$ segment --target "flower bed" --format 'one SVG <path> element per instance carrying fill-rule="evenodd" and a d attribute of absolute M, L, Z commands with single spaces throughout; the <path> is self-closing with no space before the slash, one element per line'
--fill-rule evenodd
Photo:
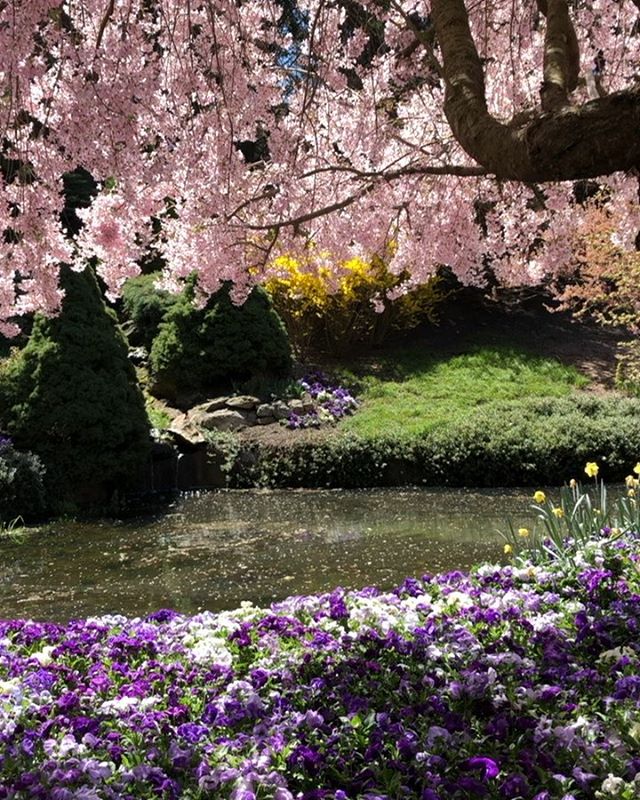
<path fill-rule="evenodd" d="M 286 421 L 287 426 L 292 429 L 319 427 L 323 424 L 337 422 L 344 417 L 351 414 L 357 407 L 358 403 L 349 390 L 340 385 L 336 385 L 323 373 L 319 371 L 310 374 L 299 380 L 298 384 L 304 392 L 308 394 L 315 404 L 315 408 L 307 413 L 291 413 Z"/>
<path fill-rule="evenodd" d="M 0 798 L 105 800 L 111 798 L 231 798 L 235 800 L 280 800 L 326 798 L 331 800 L 513 798 L 542 800 L 596 798 L 632 799 L 640 795 L 640 572 L 640 538 L 631 535 L 588 541 L 571 560 L 536 565 L 523 560 L 506 567 L 485 565 L 472 572 L 411 579 L 390 593 L 369 589 L 290 599 L 265 610 L 246 604 L 237 611 L 188 617 L 165 610 L 137 620 L 114 616 L 75 621 L 65 625 L 20 621 L 0 622 Z"/>

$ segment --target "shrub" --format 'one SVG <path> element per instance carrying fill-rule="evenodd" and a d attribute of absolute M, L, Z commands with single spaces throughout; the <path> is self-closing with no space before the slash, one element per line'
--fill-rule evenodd
<path fill-rule="evenodd" d="M 0 437 L 0 523 L 7 522 L 19 516 L 25 519 L 36 517 L 44 513 L 46 508 L 45 490 L 43 481 L 44 473 L 44 468 L 39 458 L 32 453 L 17 451 L 9 439 Z"/>
<path fill-rule="evenodd" d="M 227 390 L 232 386 L 253 377 L 282 377 L 288 374 L 291 368 L 290 348 L 285 328 L 273 308 L 265 291 L 259 287 L 254 288 L 243 305 L 237 306 L 230 300 L 230 286 L 226 285 L 211 297 L 203 309 L 194 305 L 194 290 L 189 286 L 167 314 L 152 347 L 150 357 L 150 380 L 153 393 L 161 397 L 174 398 L 181 392 L 203 393 L 209 391 Z"/>
<path fill-rule="evenodd" d="M 586 459 L 596 458 L 605 464 L 610 480 L 623 479 L 629 462 L 636 461 L 640 452 L 640 403 L 632 399 L 606 399 L 574 396 L 570 398 L 514 401 L 492 406 L 490 412 L 479 410 L 462 422 L 453 422 L 416 437 L 365 437 L 347 434 L 313 441 L 306 438 L 286 446 L 252 444 L 239 454 L 229 476 L 231 485 L 243 487 L 251 486 L 334 487 L 354 488 L 414 484 L 449 486 L 519 486 L 560 483 L 569 475 L 579 475 Z"/>
<path fill-rule="evenodd" d="M 143 399 L 136 381 L 134 369 L 128 360 L 126 341 L 117 326 L 114 313 L 106 308 L 91 269 L 78 274 L 67 267 L 62 272 L 62 284 L 66 294 L 59 316 L 52 318 L 37 316 L 28 344 L 9 359 L 0 370 L 0 422 L 20 449 L 31 450 L 41 458 L 47 470 L 46 486 L 57 500 L 81 498 L 83 491 L 101 487 L 107 492 L 126 484 L 146 458 L 148 445 L 148 426 Z"/>
<path fill-rule="evenodd" d="M 380 258 L 368 262 L 353 258 L 342 265 L 342 275 L 337 282 L 331 269 L 304 265 L 290 257 L 279 257 L 274 263 L 270 277 L 265 285 L 271 296 L 275 307 L 285 322 L 294 347 L 299 354 L 307 354 L 320 351 L 343 354 L 358 344 L 380 344 L 391 329 L 409 330 L 425 320 L 436 321 L 438 307 L 448 294 L 443 276 L 438 275 L 404 293 L 399 291 L 408 278 L 406 274 L 394 275 Z"/>
<path fill-rule="evenodd" d="M 125 321 L 123 325 L 130 343 L 136 346 L 143 346 L 149 351 L 158 332 L 160 324 L 165 316 L 178 300 L 177 296 L 156 288 L 157 274 L 139 275 L 129 280 L 124 284 L 122 292 L 122 304 L 123 316 Z"/>

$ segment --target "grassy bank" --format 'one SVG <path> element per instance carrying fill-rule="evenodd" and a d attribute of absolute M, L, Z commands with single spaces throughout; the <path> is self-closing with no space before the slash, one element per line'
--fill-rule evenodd
<path fill-rule="evenodd" d="M 357 387 L 361 405 L 359 412 L 343 424 L 344 431 L 373 439 L 385 435 L 400 437 L 418 436 L 443 425 L 462 423 L 480 407 L 487 414 L 505 402 L 528 398 L 554 398 L 565 397 L 588 384 L 590 380 L 575 368 L 561 363 L 557 359 L 540 356 L 508 345 L 488 345 L 471 347 L 469 351 L 454 356 L 433 354 L 423 344 L 388 351 L 373 362 L 365 362 L 359 368 L 344 370 L 343 377 L 346 383 Z"/>
<path fill-rule="evenodd" d="M 301 436 L 294 430 L 289 437 L 249 440 L 227 460 L 231 486 L 361 487 L 412 484 L 467 486 L 515 486 L 562 482 L 567 475 L 577 474 L 587 458 L 596 458 L 604 464 L 609 480 L 624 478 L 627 463 L 637 460 L 640 450 L 640 401 L 612 392 L 598 394 L 582 391 L 590 379 L 573 366 L 504 344 L 470 345 L 466 353 L 435 355 L 421 345 L 391 351 L 340 374 L 344 383 L 355 388 L 361 404 L 359 410 L 341 423 L 331 435 Z"/>
<path fill-rule="evenodd" d="M 419 485 L 446 486 L 522 486 L 560 483 L 568 476 L 578 476 L 586 460 L 595 459 L 599 461 L 608 480 L 622 480 L 640 452 L 640 402 L 634 399 L 578 397 L 515 401 L 492 406 L 490 411 L 478 410 L 465 419 L 413 437 L 387 435 L 372 438 L 351 434 L 344 434 L 317 440 L 292 440 L 286 445 L 256 443 L 245 445 L 236 456 L 230 475 L 231 486 L 359 488 L 373 486 Z"/>

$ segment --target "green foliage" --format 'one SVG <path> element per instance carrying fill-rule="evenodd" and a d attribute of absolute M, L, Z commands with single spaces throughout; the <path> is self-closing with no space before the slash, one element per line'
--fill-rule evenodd
<path fill-rule="evenodd" d="M 441 486 L 517 486 L 561 483 L 568 475 L 578 475 L 587 459 L 596 458 L 605 466 L 611 481 L 623 477 L 629 463 L 636 460 L 640 451 L 640 402 L 632 399 L 602 398 L 575 395 L 569 398 L 527 399 L 493 404 L 486 408 L 480 407 L 463 420 L 457 419 L 430 431 L 414 436 L 392 435 L 369 437 L 348 433 L 319 440 L 302 439 L 287 446 L 252 444 L 239 454 L 230 473 L 230 483 L 235 486 L 304 487 L 337 487 L 352 488 L 414 484 Z"/>
<path fill-rule="evenodd" d="M 145 347 L 150 351 L 154 339 L 157 335 L 160 324 L 167 313 L 175 304 L 178 297 L 156 288 L 155 284 L 158 278 L 157 274 L 148 274 L 129 279 L 123 286 L 122 295 L 122 308 L 125 321 L 124 326 L 129 340 L 132 345 Z"/>
<path fill-rule="evenodd" d="M 45 471 L 40 459 L 34 453 L 17 451 L 11 444 L 0 444 L 0 524 L 9 524 L 17 515 L 26 519 L 37 517 L 43 514 L 46 509 L 46 499 L 43 479 Z"/>
<path fill-rule="evenodd" d="M 503 536 L 507 542 L 504 553 L 521 555 L 540 563 L 564 562 L 575 567 L 576 548 L 589 548 L 589 543 L 602 538 L 602 531 L 608 531 L 608 537 L 602 541 L 609 549 L 624 533 L 635 535 L 640 528 L 640 508 L 635 497 L 635 489 L 639 480 L 630 474 L 626 479 L 628 494 L 611 497 L 603 480 L 599 479 L 596 472 L 593 483 L 586 486 L 574 479 L 554 493 L 555 497 L 549 497 L 539 489 L 534 495 L 535 505 L 530 506 L 536 518 L 533 530 L 521 527 L 517 529 L 509 519 L 509 532 Z M 586 465 L 598 468 L 596 463 Z M 638 471 L 639 463 L 633 471 Z"/>
<path fill-rule="evenodd" d="M 398 436 L 416 436 L 456 419 L 462 422 L 476 408 L 525 397 L 564 397 L 589 381 L 574 368 L 566 366 L 554 359 L 542 357 L 510 347 L 486 345 L 476 347 L 461 355 L 443 357 L 433 355 L 423 346 L 395 350 L 378 359 L 374 369 L 366 364 L 367 376 L 359 379 L 357 374 L 346 374 L 342 376 L 346 383 L 357 386 L 357 393 L 362 405 L 357 414 L 345 421 L 344 429 L 369 438 L 387 434 Z"/>
<path fill-rule="evenodd" d="M 626 342 L 623 342 L 618 345 L 618 351 L 616 355 L 616 368 L 615 381 L 617 387 L 636 396 L 640 395 L 640 340 L 633 339 Z"/>
<path fill-rule="evenodd" d="M 255 377 L 284 377 L 291 369 L 291 354 L 286 332 L 280 319 L 273 309 L 265 291 L 256 286 L 242 306 L 235 306 L 229 296 L 230 287 L 226 285 L 211 297 L 203 309 L 193 304 L 193 291 L 186 290 L 167 314 L 152 347 L 150 357 L 150 380 L 153 393 L 162 397 L 174 398 L 181 392 L 203 393 L 212 390 L 226 390 L 234 384 Z"/>
<path fill-rule="evenodd" d="M 54 318 L 36 317 L 31 337 L 24 349 L 15 353 L 0 369 L 0 424 L 12 437 L 17 447 L 35 452 L 47 468 L 46 482 L 48 490 L 61 502 L 82 495 L 82 489 L 100 487 L 109 491 L 124 485 L 145 460 L 148 446 L 148 426 L 143 399 L 135 378 L 135 372 L 127 357 L 126 341 L 117 327 L 114 313 L 106 308 L 91 269 L 78 274 L 67 267 L 62 272 L 62 284 L 66 292 L 61 313 Z"/>

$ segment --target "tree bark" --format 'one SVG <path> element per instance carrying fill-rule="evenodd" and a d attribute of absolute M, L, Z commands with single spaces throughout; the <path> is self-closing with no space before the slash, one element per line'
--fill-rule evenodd
<path fill-rule="evenodd" d="M 580 65 L 578 40 L 570 17 L 567 0 L 538 0 L 537 6 L 547 19 L 544 47 L 544 61 L 543 68 L 544 78 L 541 90 L 541 102 L 543 110 L 550 111 L 568 105 L 570 93 L 574 91 L 578 83 Z"/>
<path fill-rule="evenodd" d="M 432 17 L 441 51 L 445 86 L 444 110 L 454 135 L 466 152 L 489 172 L 500 179 L 528 182 L 540 182 L 585 179 L 640 167 L 640 89 L 636 88 L 592 100 L 580 106 L 561 105 L 548 110 L 542 109 L 506 122 L 495 119 L 487 110 L 483 68 L 471 34 L 464 0 L 432 0 Z M 571 69 L 566 69 L 565 76 L 567 90 L 571 83 Z"/>

